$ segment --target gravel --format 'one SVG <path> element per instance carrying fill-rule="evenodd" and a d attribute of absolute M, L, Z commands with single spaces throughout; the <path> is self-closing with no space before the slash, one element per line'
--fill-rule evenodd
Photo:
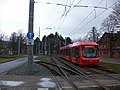
<path fill-rule="evenodd" d="M 33 63 L 33 68 L 32 72 L 29 72 L 28 63 L 26 63 L 22 65 L 21 66 L 16 68 L 11 71 L 10 71 L 5 75 L 29 75 L 42 76 L 50 76 L 51 74 L 50 73 L 47 69 L 40 65 L 36 63 Z"/>

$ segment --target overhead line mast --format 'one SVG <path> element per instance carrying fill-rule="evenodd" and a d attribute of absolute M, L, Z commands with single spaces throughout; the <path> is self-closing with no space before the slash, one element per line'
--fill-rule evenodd
<path fill-rule="evenodd" d="M 28 33 L 31 32 L 29 33 L 33 33 L 34 17 L 34 0 L 30 0 L 29 7 L 29 20 Z M 28 74 L 30 74 L 30 76 L 33 72 L 33 45 L 28 45 Z"/>

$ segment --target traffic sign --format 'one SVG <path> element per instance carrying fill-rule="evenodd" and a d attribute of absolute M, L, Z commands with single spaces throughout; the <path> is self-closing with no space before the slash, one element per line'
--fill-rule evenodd
<path fill-rule="evenodd" d="M 34 35 L 34 33 L 32 32 L 28 32 L 27 35 L 28 39 L 33 39 Z"/>
<path fill-rule="evenodd" d="M 27 39 L 27 45 L 34 45 L 34 39 Z"/>

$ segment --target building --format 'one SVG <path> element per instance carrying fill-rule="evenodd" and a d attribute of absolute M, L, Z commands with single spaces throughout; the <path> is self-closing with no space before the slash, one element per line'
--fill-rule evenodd
<path fill-rule="evenodd" d="M 116 32 L 118 33 L 107 33 L 105 32 L 101 38 L 97 43 L 99 44 L 100 48 L 100 56 L 104 58 L 120 58 L 120 31 Z"/>
<path fill-rule="evenodd" d="M 8 55 L 11 49 L 10 46 L 10 42 L 8 41 L 0 41 L 0 55 Z"/>

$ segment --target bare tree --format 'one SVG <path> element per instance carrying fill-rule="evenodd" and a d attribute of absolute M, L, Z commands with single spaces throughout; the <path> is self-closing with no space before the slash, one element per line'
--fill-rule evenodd
<path fill-rule="evenodd" d="M 98 41 L 99 36 L 100 38 L 100 32 L 95 28 L 97 27 L 93 27 L 91 31 L 90 29 L 90 33 L 89 31 L 88 33 L 84 38 L 84 40 L 94 41 Z"/>
<path fill-rule="evenodd" d="M 102 22 L 100 30 L 102 32 L 106 32 L 111 33 L 109 32 L 114 32 L 117 30 L 114 28 L 118 25 L 120 25 L 120 2 L 118 2 L 113 8 L 113 10 L 109 16 Z"/>
<path fill-rule="evenodd" d="M 3 32 L 1 35 L 0 33 L 0 54 L 7 54 L 8 44 L 7 39 L 8 41 L 7 36 L 7 34 L 6 36 Z"/>
<path fill-rule="evenodd" d="M 12 50 L 11 51 L 15 54 L 17 54 L 17 38 L 18 36 L 16 32 L 13 32 L 10 37 L 10 45 Z"/>
<path fill-rule="evenodd" d="M 3 33 L 1 34 L 0 35 L 0 41 L 4 41 L 8 40 L 8 36 Z"/>
<path fill-rule="evenodd" d="M 19 53 L 23 53 L 24 54 L 26 47 L 26 43 L 25 45 L 26 41 L 26 38 L 24 34 L 23 35 L 23 30 L 22 29 L 18 30 L 17 42 L 18 44 L 17 43 L 18 49 L 21 49 L 17 51 L 19 51 Z"/>

